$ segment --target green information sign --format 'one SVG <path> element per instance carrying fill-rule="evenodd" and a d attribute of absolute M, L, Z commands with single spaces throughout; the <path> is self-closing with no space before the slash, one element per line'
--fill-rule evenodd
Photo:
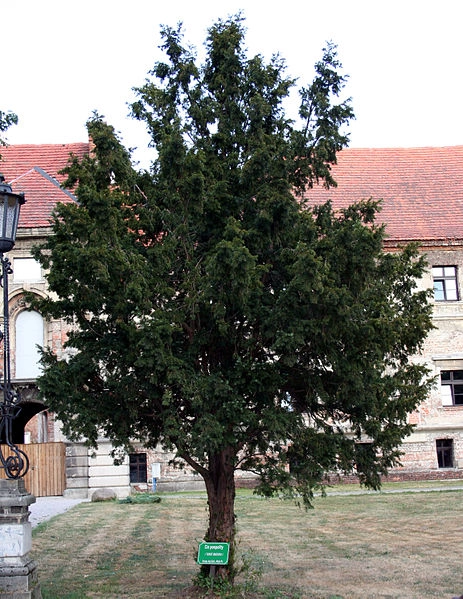
<path fill-rule="evenodd" d="M 197 563 L 201 565 L 227 565 L 229 557 L 229 543 L 203 542 L 199 544 Z"/>

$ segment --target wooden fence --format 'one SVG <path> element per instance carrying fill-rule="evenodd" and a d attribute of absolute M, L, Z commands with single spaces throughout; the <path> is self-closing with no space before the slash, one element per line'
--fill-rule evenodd
<path fill-rule="evenodd" d="M 66 487 L 66 464 L 65 445 L 61 442 L 48 443 L 18 444 L 19 449 L 25 452 L 29 459 L 29 469 L 24 478 L 26 489 L 32 494 L 37 497 L 50 496 L 58 496 L 62 495 Z M 8 456 L 8 446 L 2 445 L 2 451 L 4 456 Z M 0 478 L 6 478 L 4 469 L 0 467 Z"/>

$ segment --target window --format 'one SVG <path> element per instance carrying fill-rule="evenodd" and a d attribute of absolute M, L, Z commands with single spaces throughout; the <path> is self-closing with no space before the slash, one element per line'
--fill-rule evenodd
<path fill-rule="evenodd" d="M 450 301 L 458 300 L 457 276 L 456 267 L 454 266 L 438 266 L 432 268 L 434 295 L 434 299 L 437 301 Z"/>
<path fill-rule="evenodd" d="M 436 439 L 436 447 L 438 463 L 438 468 L 453 468 L 454 465 L 453 460 L 453 439 Z"/>
<path fill-rule="evenodd" d="M 463 405 L 463 370 L 451 371 L 443 371 L 441 373 L 441 391 L 442 403 L 444 406 Z"/>
<path fill-rule="evenodd" d="M 40 359 L 40 352 L 38 348 L 44 346 L 44 328 L 42 315 L 35 311 L 23 311 L 18 314 L 15 325 L 16 341 L 16 346 L 15 375 L 16 379 L 35 379 L 41 374 Z"/>
<path fill-rule="evenodd" d="M 42 280 L 41 267 L 39 263 L 33 258 L 14 258 L 13 273 L 13 278 L 15 282 L 40 281 Z"/>
<path fill-rule="evenodd" d="M 130 483 L 147 483 L 147 453 L 134 453 L 129 455 L 130 477 Z"/>
<path fill-rule="evenodd" d="M 375 458 L 375 453 L 372 442 L 361 442 L 355 444 L 355 460 L 356 470 L 359 472 L 364 472 L 368 471 L 372 464 Z"/>

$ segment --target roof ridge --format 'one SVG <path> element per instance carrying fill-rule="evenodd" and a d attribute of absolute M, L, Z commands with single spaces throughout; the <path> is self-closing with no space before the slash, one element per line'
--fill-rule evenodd
<path fill-rule="evenodd" d="M 34 171 L 35 167 L 31 167 L 30 169 L 22 173 L 18 176 L 14 178 L 9 181 L 10 184 L 14 183 L 18 181 L 22 178 Z"/>
<path fill-rule="evenodd" d="M 18 181 L 32 172 L 36 172 L 40 175 L 46 179 L 53 185 L 68 196 L 71 199 L 75 202 L 77 202 L 77 199 L 75 195 L 71 193 L 68 189 L 64 188 L 57 179 L 50 175 L 42 168 L 38 166 L 35 166 L 30 169 L 24 173 L 23 173 L 10 182 L 13 183 Z"/>
<path fill-rule="evenodd" d="M 73 194 L 61 184 L 60 184 L 58 180 L 47 173 L 45 170 L 38 166 L 35 166 L 34 169 L 40 174 L 46 178 L 53 184 L 57 187 L 72 199 L 77 202 L 77 197 Z"/>
<path fill-rule="evenodd" d="M 89 141 L 77 141 L 73 142 L 61 142 L 53 143 L 55 142 L 35 143 L 20 143 L 16 144 L 8 143 L 4 148 L 27 147 L 33 147 L 54 146 L 58 146 L 83 145 L 88 145 Z"/>

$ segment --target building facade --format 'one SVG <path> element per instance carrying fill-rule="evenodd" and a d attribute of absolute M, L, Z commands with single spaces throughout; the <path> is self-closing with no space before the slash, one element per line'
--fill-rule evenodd
<path fill-rule="evenodd" d="M 427 337 L 421 354 L 413 358 L 425 363 L 435 378 L 435 383 L 429 397 L 409 418 L 415 426 L 414 432 L 403 443 L 402 467 L 390 472 L 390 478 L 460 478 L 463 473 L 463 206 L 463 146 L 438 148 L 347 149 L 338 154 L 338 164 L 332 169 L 338 186 L 328 190 L 318 187 L 308 191 L 306 197 L 310 206 L 329 200 L 337 210 L 364 199 L 372 198 L 381 202 L 381 210 L 376 220 L 386 226 L 386 249 L 393 251 L 410 242 L 417 243 L 420 251 L 425 255 L 428 267 L 424 277 L 418 284 L 421 289 L 433 289 L 433 329 Z"/>
<path fill-rule="evenodd" d="M 391 472 L 390 478 L 460 478 L 463 474 L 463 281 L 463 146 L 443 148 L 387 149 L 346 149 L 340 153 L 333 174 L 338 186 L 328 190 L 320 186 L 308 190 L 305 198 L 309 206 L 330 200 L 337 210 L 364 199 L 380 199 L 382 207 L 377 219 L 386 226 L 386 249 L 392 251 L 409 242 L 415 242 L 426 256 L 428 267 L 419 287 L 434 289 L 433 314 L 435 329 L 428 335 L 422 354 L 413 358 L 425 362 L 436 378 L 434 387 L 428 398 L 409 418 L 416 428 L 403 444 L 402 466 Z M 170 456 L 161 451 L 147 453 L 142 448 L 116 467 L 109 456 L 110 444 L 102 439 L 97 454 L 90 453 L 83 443 L 69 443 L 62 435 L 59 424 L 38 397 L 35 381 L 39 371 L 37 346 L 50 346 L 59 358 L 65 358 L 66 323 L 59 321 L 45 321 L 39 313 L 28 310 L 24 293 L 31 292 L 42 297 L 47 294 L 45 277 L 38 264 L 32 257 L 31 248 L 52 232 L 48 221 L 56 202 L 76 202 L 74 195 L 61 187 L 64 177 L 61 173 L 71 154 L 81 158 L 90 151 L 89 143 L 29 145 L 10 146 L 1 150 L 0 171 L 16 193 L 24 192 L 27 200 L 22 209 L 16 244 L 10 255 L 13 271 L 11 276 L 9 300 L 13 383 L 20 389 L 23 409 L 15 424 L 15 443 L 62 443 L 66 444 L 66 494 L 88 496 L 98 487 L 111 487 L 121 496 L 127 496 L 132 485 L 151 485 L 154 476 L 159 488 L 181 489 L 202 484 L 197 476 L 186 470 L 176 470 L 169 465 Z"/>

